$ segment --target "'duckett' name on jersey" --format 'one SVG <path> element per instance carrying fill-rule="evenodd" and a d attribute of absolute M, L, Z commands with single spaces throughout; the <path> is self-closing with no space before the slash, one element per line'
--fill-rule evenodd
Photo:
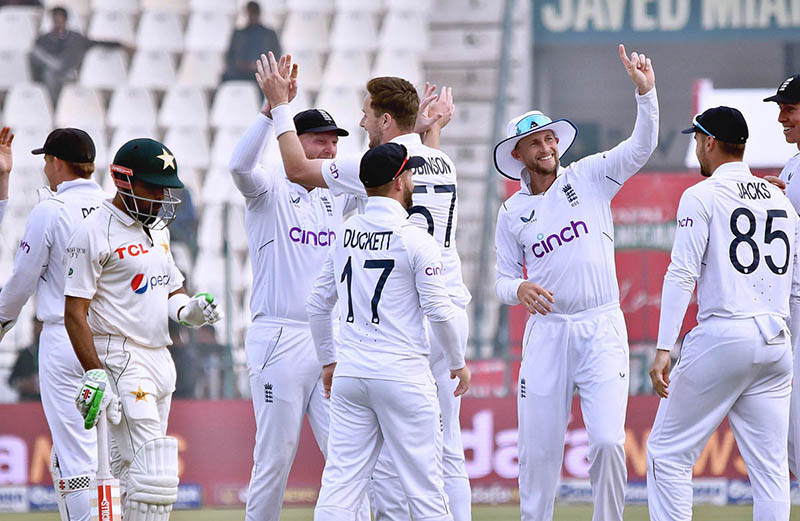
<path fill-rule="evenodd" d="M 528 280 L 554 292 L 555 302 L 552 307 L 553 313 L 570 314 L 619 301 L 619 293 L 614 260 L 614 231 L 610 203 L 625 181 L 644 165 L 657 144 L 658 128 L 658 109 L 655 88 L 644 95 L 636 95 L 638 108 L 636 123 L 632 136 L 609 151 L 592 155 L 559 169 L 556 179 L 544 193 L 533 195 L 529 187 L 529 172 L 523 171 L 520 189 L 501 206 L 498 216 L 496 237 L 497 257 L 497 274 L 496 291 L 501 301 L 507 304 L 518 304 L 517 289 L 523 281 L 523 265 L 527 271 Z"/>
<path fill-rule="evenodd" d="M 456 232 L 458 220 L 457 175 L 454 163 L 443 151 L 426 146 L 422 143 L 419 134 L 412 133 L 395 137 L 390 142 L 404 145 L 411 156 L 421 156 L 425 161 L 425 165 L 412 170 L 414 189 L 412 197 L 414 205 L 408 211 L 410 222 L 432 235 L 441 250 L 444 267 L 444 277 L 453 302 L 460 307 L 465 307 L 472 298 L 462 278 L 461 263 L 456 246 Z M 360 197 L 367 197 L 359 178 L 360 156 L 325 161 L 322 166 L 322 174 L 331 192 L 337 195 L 345 193 L 355 194 Z"/>
<path fill-rule="evenodd" d="M 752 175 L 744 162 L 732 162 L 721 165 L 711 177 L 687 189 L 681 198 L 678 210 L 676 233 L 669 267 L 665 279 L 661 300 L 682 305 L 662 306 L 658 345 L 659 349 L 671 349 L 675 342 L 695 283 L 698 279 L 698 322 L 712 316 L 737 319 L 770 315 L 786 320 L 789 316 L 790 294 L 800 295 L 800 274 L 797 267 L 800 232 L 797 213 L 781 191 L 767 182 Z"/>

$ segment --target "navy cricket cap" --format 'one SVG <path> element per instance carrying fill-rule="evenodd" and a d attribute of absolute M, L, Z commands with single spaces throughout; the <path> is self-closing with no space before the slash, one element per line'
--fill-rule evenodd
<path fill-rule="evenodd" d="M 35 155 L 46 154 L 51 155 L 65 161 L 77 163 L 90 163 L 94 162 L 96 152 L 94 143 L 89 134 L 82 130 L 75 128 L 57 128 L 48 135 L 43 146 L 30 152 Z"/>
<path fill-rule="evenodd" d="M 765 102 L 773 102 L 791 104 L 800 103 L 800 73 L 787 79 L 779 86 L 775 95 L 768 97 L 763 100 Z"/>
<path fill-rule="evenodd" d="M 377 187 L 388 183 L 399 177 L 405 170 L 423 166 L 425 161 L 421 156 L 410 156 L 407 149 L 404 145 L 390 142 L 372 148 L 365 153 L 361 160 L 359 178 L 365 187 Z"/>
<path fill-rule="evenodd" d="M 300 112 L 295 115 L 293 119 L 295 126 L 297 135 L 308 133 L 317 133 L 333 131 L 339 136 L 345 137 L 349 135 L 348 131 L 337 126 L 334 120 L 327 111 L 320 109 L 310 109 Z"/>
<path fill-rule="evenodd" d="M 682 130 L 682 134 L 688 134 L 700 132 L 721 141 L 733 144 L 745 144 L 749 136 L 748 128 L 744 117 L 740 111 L 734 108 L 723 106 L 708 109 L 701 114 L 694 117 L 692 127 Z"/>

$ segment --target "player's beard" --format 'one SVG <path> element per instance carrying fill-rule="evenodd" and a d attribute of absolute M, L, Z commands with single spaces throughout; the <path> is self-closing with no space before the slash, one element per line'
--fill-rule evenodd
<path fill-rule="evenodd" d="M 406 210 L 410 209 L 413 205 L 413 187 L 409 184 L 405 184 L 404 187 L 403 200 L 404 206 Z"/>

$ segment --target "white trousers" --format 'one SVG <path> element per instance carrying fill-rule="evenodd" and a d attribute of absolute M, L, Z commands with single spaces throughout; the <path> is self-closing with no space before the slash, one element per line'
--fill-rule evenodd
<path fill-rule="evenodd" d="M 443 484 L 441 459 L 437 455 L 441 453 L 442 434 L 434 382 L 423 384 L 387 380 L 334 376 L 331 403 L 331 419 L 328 446 L 328 457 L 322 479 L 322 486 L 315 510 L 314 521 L 337 521 L 354 520 L 359 506 L 366 494 L 369 481 L 381 449 L 385 446 L 393 460 L 414 520 L 452 521 Z"/>
<path fill-rule="evenodd" d="M 800 479 L 800 381 L 793 379 L 791 394 L 788 438 L 788 447 L 789 469 L 794 475 L 796 479 Z M 800 347 L 797 343 L 799 339 L 793 339 L 795 346 L 793 353 L 793 370 L 794 378 L 800 378 Z"/>
<path fill-rule="evenodd" d="M 246 340 L 246 356 L 256 423 L 256 435 L 252 470 L 246 509 L 246 519 L 250 521 L 278 521 L 290 469 L 294 460 L 302 427 L 303 416 L 307 414 L 313 432 L 323 456 L 327 456 L 329 401 L 325 399 L 321 378 L 321 367 L 317 359 L 310 331 L 307 327 L 278 327 L 256 321 L 249 329 Z"/>
<path fill-rule="evenodd" d="M 431 334 L 426 322 L 426 328 L 431 346 L 431 368 L 438 392 L 437 396 L 442 418 L 443 432 L 442 457 L 444 486 L 454 521 L 471 521 L 471 492 L 465 461 L 460 425 L 461 396 L 456 398 L 453 394 L 458 383 L 458 379 L 450 379 L 450 371 L 440 340 Z M 370 485 L 370 496 L 374 521 L 410 521 L 408 504 L 395 467 L 387 450 L 383 450 L 378 458 Z M 469 320 L 466 310 L 459 308 L 457 318 L 462 346 L 466 346 L 469 329 Z"/>
<path fill-rule="evenodd" d="M 122 421 L 117 425 L 109 424 L 111 468 L 112 472 L 120 481 L 123 504 L 125 500 L 125 487 L 131 462 L 136 451 L 148 440 L 165 436 L 172 395 L 175 389 L 176 369 L 167 347 L 153 349 L 138 345 L 126 338 L 110 336 L 94 336 L 94 344 L 101 362 L 108 373 L 113 389 L 120 398 L 122 409 Z"/>
<path fill-rule="evenodd" d="M 63 324 L 47 323 L 43 327 L 39 343 L 39 378 L 43 409 L 48 423 L 59 464 L 61 477 L 65 478 L 85 475 L 94 476 L 97 468 L 96 431 L 84 429 L 84 419 L 76 408 L 75 399 L 84 372 L 75 354 Z M 89 489 L 70 493 L 65 496 L 66 507 L 70 521 L 90 521 L 90 499 L 93 491 Z"/>
<path fill-rule="evenodd" d="M 692 516 L 692 469 L 708 439 L 726 415 L 747 468 L 753 491 L 753 520 L 789 520 L 789 481 L 787 457 L 787 439 L 792 366 L 791 349 L 788 340 L 772 346 L 766 343 L 753 319 L 734 320 L 713 317 L 703 321 L 686 336 L 678 363 L 670 375 L 669 396 L 660 402 L 655 421 L 647 445 L 647 483 L 650 518 L 655 521 L 677 521 L 690 520 Z"/>
<path fill-rule="evenodd" d="M 533 315 L 529 318 L 524 335 L 518 397 L 520 488 L 521 517 L 523 521 L 552 521 L 555 498 L 563 460 L 565 436 L 571 409 L 573 391 L 577 389 L 589 442 L 590 479 L 594 496 L 594 521 L 621 521 L 627 477 L 624 450 L 625 435 L 624 424 L 627 404 L 629 380 L 628 376 L 629 362 L 626 328 L 621 310 L 616 303 L 569 315 Z"/>

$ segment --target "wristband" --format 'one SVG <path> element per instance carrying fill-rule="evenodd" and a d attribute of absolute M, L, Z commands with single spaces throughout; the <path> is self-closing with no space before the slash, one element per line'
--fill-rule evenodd
<path fill-rule="evenodd" d="M 180 323 L 179 317 L 178 315 L 181 308 L 188 304 L 191 299 L 187 294 L 183 293 L 177 293 L 169 298 L 168 301 L 169 318 L 176 322 Z"/>
<path fill-rule="evenodd" d="M 291 109 L 288 103 L 283 103 L 271 109 L 272 118 L 274 123 L 276 137 L 280 137 L 283 133 L 290 132 L 297 132 L 291 114 Z"/>

